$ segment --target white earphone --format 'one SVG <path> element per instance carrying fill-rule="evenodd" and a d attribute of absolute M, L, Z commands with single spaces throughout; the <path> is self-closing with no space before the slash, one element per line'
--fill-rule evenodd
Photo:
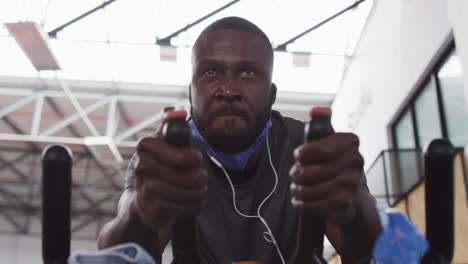
<path fill-rule="evenodd" d="M 236 205 L 236 195 L 234 186 L 227 172 L 220 162 L 210 155 L 209 156 L 213 163 L 220 167 L 224 173 L 230 185 L 232 192 L 232 198 L 233 206 L 236 212 L 241 216 L 247 218 L 258 218 L 262 223 L 265 227 L 267 231 L 263 232 L 264 238 L 267 242 L 273 243 L 283 264 L 286 263 L 275 238 L 266 221 L 260 214 L 261 209 L 265 202 L 272 196 L 275 191 L 277 187 L 278 181 L 278 176 L 272 162 L 269 144 L 268 139 L 268 133 L 266 140 L 268 156 L 270 164 L 275 176 L 275 182 L 274 186 L 272 190 L 260 204 L 257 210 L 257 215 L 247 215 L 239 211 Z"/>

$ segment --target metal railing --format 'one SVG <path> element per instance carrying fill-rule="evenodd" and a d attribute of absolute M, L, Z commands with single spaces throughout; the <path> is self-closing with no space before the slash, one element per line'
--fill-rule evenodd
<path fill-rule="evenodd" d="M 383 150 L 372 164 L 370 168 L 366 171 L 367 183 L 370 191 L 378 202 L 386 202 L 389 206 L 393 206 L 401 200 L 406 198 L 416 187 L 424 181 L 424 164 L 423 153 L 421 149 L 391 149 L 387 150 Z M 466 193 L 468 193 L 467 171 L 465 165 L 465 157 L 463 148 L 456 148 L 457 155 L 462 154 L 460 155 L 462 166 Z"/>

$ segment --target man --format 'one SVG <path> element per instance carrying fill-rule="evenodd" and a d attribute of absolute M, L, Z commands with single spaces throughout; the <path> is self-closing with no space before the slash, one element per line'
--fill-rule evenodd
<path fill-rule="evenodd" d="M 359 140 L 354 134 L 336 133 L 319 141 L 303 144 L 304 124 L 271 110 L 276 96 L 276 87 L 272 82 L 273 50 L 269 40 L 259 28 L 244 19 L 231 17 L 216 21 L 204 30 L 194 44 L 192 58 L 192 78 L 190 87 L 191 125 L 194 141 L 193 147 L 178 148 L 163 142 L 161 130 L 139 142 L 136 155 L 129 166 L 126 179 L 126 189 L 119 203 L 117 217 L 103 228 L 99 238 L 99 247 L 102 248 L 129 241 L 137 242 L 158 260 L 171 237 L 171 226 L 177 219 L 196 216 L 200 251 L 203 263 L 229 263 L 241 260 L 256 260 L 265 264 L 286 262 L 291 263 L 297 244 L 298 213 L 314 214 L 325 219 L 327 236 L 341 256 L 344 263 L 355 263 L 360 259 L 371 254 L 374 243 L 381 230 L 375 207 L 375 201 L 363 182 L 363 160 L 358 150 Z M 162 122 L 176 118 L 186 118 L 186 111 L 171 111 Z M 314 108 L 310 114 L 331 116 L 331 112 L 324 108 Z"/>

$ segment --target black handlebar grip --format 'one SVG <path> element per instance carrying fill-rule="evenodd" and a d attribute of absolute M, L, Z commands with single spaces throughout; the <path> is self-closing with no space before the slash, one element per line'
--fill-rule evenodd
<path fill-rule="evenodd" d="M 300 222 L 301 229 L 299 247 L 296 259 L 296 264 L 327 263 L 323 258 L 323 245 L 325 230 L 325 222 L 322 218 L 312 215 L 302 214 L 300 217 L 301 224 Z M 309 142 L 321 139 L 333 134 L 334 130 L 331 124 L 329 116 L 313 115 L 311 120 L 305 127 L 304 141 Z"/>
<path fill-rule="evenodd" d="M 184 218 L 175 222 L 173 226 L 173 240 L 172 238 L 173 259 L 172 263 L 175 264 L 200 263 L 198 252 L 195 218 Z M 191 131 L 187 122 L 183 119 L 172 119 L 167 121 L 163 128 L 163 137 L 166 142 L 172 145 L 180 147 L 185 147 L 190 145 L 191 135 Z"/>
<path fill-rule="evenodd" d="M 47 147 L 42 154 L 42 256 L 45 264 L 65 264 L 70 254 L 70 236 L 71 235 L 70 224 L 71 179 L 72 155 L 68 147 L 57 145 L 53 145 Z"/>
<path fill-rule="evenodd" d="M 166 122 L 164 126 L 162 131 L 164 139 L 169 144 L 180 147 L 189 146 L 191 138 L 191 131 L 189 126 L 187 122 L 183 119 L 171 119 Z"/>
<path fill-rule="evenodd" d="M 453 165 L 455 153 L 454 147 L 448 140 L 442 139 L 435 139 L 429 145 L 424 155 L 425 163 L 425 177 L 426 221 L 426 236 L 430 246 L 430 251 L 423 257 L 422 264 L 428 264 L 451 263 L 454 247 L 454 188 Z"/>
<path fill-rule="evenodd" d="M 318 116 L 313 116 L 311 120 L 305 127 L 305 142 L 309 142 L 321 139 L 333 134 L 334 130 L 331 124 L 330 119 L 328 116 L 316 115 Z"/>

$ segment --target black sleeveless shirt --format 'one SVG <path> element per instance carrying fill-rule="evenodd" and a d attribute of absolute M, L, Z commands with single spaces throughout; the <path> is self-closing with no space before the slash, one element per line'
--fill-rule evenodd
<path fill-rule="evenodd" d="M 264 234 L 267 230 L 258 218 L 246 218 L 238 214 L 233 207 L 232 192 L 229 184 L 214 176 L 213 165 L 205 152 L 205 160 L 209 175 L 207 209 L 197 217 L 199 245 L 202 263 L 213 264 L 230 264 L 235 261 L 252 260 L 270 264 L 281 264 L 281 260 L 273 244 L 267 241 L 268 237 Z M 260 213 L 269 226 L 287 263 L 292 263 L 297 243 L 297 235 L 298 215 L 292 207 L 291 202 L 289 171 L 294 162 L 293 155 L 293 150 L 304 142 L 304 123 L 295 119 L 284 117 L 277 111 L 272 111 L 271 119 L 272 125 L 268 135 L 268 142 L 271 154 L 272 163 L 278 175 L 278 184 L 274 193 L 263 205 Z M 269 160 L 266 146 L 263 146 L 255 176 L 251 178 L 247 184 L 235 185 L 236 197 L 236 205 L 240 212 L 247 215 L 257 215 L 257 210 L 260 204 L 274 188 L 275 176 Z M 134 158 L 132 158 L 127 171 L 125 185 L 129 187 L 135 184 L 135 178 L 133 174 Z"/>

